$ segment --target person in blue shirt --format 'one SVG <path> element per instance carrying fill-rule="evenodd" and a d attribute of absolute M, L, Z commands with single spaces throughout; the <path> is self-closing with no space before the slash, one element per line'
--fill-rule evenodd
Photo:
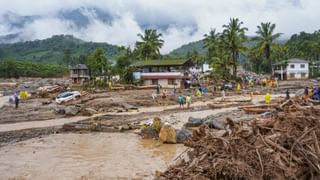
<path fill-rule="evenodd" d="M 181 109 L 184 105 L 184 102 L 183 97 L 184 96 L 180 95 L 178 97 L 178 103 Z"/>

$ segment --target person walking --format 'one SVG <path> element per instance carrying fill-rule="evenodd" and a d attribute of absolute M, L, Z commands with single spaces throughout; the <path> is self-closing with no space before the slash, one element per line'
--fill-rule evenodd
<path fill-rule="evenodd" d="M 191 98 L 188 94 L 186 97 L 186 102 L 188 110 L 190 107 L 191 102 Z"/>
<path fill-rule="evenodd" d="M 226 100 L 225 99 L 225 90 L 223 89 L 222 88 L 221 93 L 222 101 Z"/>
<path fill-rule="evenodd" d="M 182 108 L 184 106 L 183 97 L 184 96 L 180 95 L 178 97 L 178 103 L 180 108 Z"/>
<path fill-rule="evenodd" d="M 15 108 L 17 109 L 19 105 L 19 100 L 18 93 L 17 91 L 14 95 Z"/>
<path fill-rule="evenodd" d="M 271 97 L 268 91 L 265 96 L 265 103 L 269 105 L 271 101 Z"/>
<path fill-rule="evenodd" d="M 160 84 L 157 84 L 156 88 L 157 94 L 160 94 L 160 88 L 161 88 Z"/>
<path fill-rule="evenodd" d="M 290 99 L 290 93 L 288 88 L 286 91 L 286 99 Z"/>

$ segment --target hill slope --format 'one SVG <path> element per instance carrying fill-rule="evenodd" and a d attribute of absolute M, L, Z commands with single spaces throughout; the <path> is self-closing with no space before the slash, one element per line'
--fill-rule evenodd
<path fill-rule="evenodd" d="M 92 52 L 97 48 L 103 48 L 108 59 L 113 59 L 118 51 L 118 46 L 107 44 L 109 43 L 104 43 L 86 42 L 69 35 L 57 35 L 47 39 L 31 41 L 21 42 L 10 44 L 0 44 L 0 60 L 6 59 L 27 60 L 32 60 L 37 62 L 46 63 L 63 63 L 63 58 L 66 52 L 71 55 L 71 59 L 79 58 L 80 55 L 86 55 Z"/>
<path fill-rule="evenodd" d="M 183 45 L 180 47 L 171 51 L 169 54 L 177 56 L 186 56 L 189 50 L 191 52 L 195 50 L 199 53 L 199 54 L 204 55 L 208 52 L 207 51 L 205 48 L 203 48 L 204 43 L 203 40 L 201 40 L 193 42 Z M 256 42 L 250 41 L 246 43 L 245 46 L 250 48 L 251 47 L 252 47 L 256 44 L 254 43 Z M 280 44 L 285 44 L 287 40 L 285 39 L 283 40 L 278 40 L 277 42 Z"/>

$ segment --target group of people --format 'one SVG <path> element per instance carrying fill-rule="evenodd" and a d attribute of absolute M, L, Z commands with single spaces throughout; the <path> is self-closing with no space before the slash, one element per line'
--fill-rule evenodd
<path fill-rule="evenodd" d="M 187 105 L 188 110 L 190 108 L 191 100 L 191 96 L 190 95 L 186 95 L 184 98 L 181 94 L 178 96 L 178 103 L 181 109 L 182 108 L 184 107 L 184 104 L 188 104 Z"/>
<path fill-rule="evenodd" d="M 313 87 L 313 85 L 309 86 L 311 87 L 305 87 L 304 94 L 306 99 L 310 98 L 311 99 L 316 100 L 320 100 L 320 86 Z"/>

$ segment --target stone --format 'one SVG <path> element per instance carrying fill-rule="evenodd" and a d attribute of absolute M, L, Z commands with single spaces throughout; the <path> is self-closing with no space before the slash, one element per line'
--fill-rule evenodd
<path fill-rule="evenodd" d="M 177 143 L 184 143 L 184 142 L 192 137 L 192 132 L 189 131 L 189 130 L 182 128 L 184 129 L 178 130 L 176 132 L 176 137 Z"/>
<path fill-rule="evenodd" d="M 197 127 L 203 124 L 203 120 L 200 118 L 189 117 L 188 122 L 184 125 L 187 127 Z"/>
<path fill-rule="evenodd" d="M 177 143 L 176 132 L 176 130 L 172 127 L 169 125 L 167 124 L 163 126 L 160 131 L 159 136 L 160 141 L 162 141 L 164 143 L 173 143 L 173 144 Z"/>
<path fill-rule="evenodd" d="M 158 132 L 160 132 L 162 124 L 161 123 L 161 119 L 159 117 L 155 117 L 153 120 L 152 124 L 152 128 Z"/>
<path fill-rule="evenodd" d="M 91 108 L 85 108 L 82 113 L 83 115 L 88 116 L 92 116 L 94 114 L 98 113 L 95 109 Z"/>
<path fill-rule="evenodd" d="M 210 119 L 206 121 L 203 123 L 209 127 L 210 128 L 219 129 L 221 129 L 219 130 L 224 129 L 225 126 L 226 125 L 214 119 Z"/>
<path fill-rule="evenodd" d="M 65 110 L 65 114 L 67 115 L 74 116 L 78 114 L 80 110 L 80 108 L 75 106 L 68 106 L 63 110 Z"/>
<path fill-rule="evenodd" d="M 141 129 L 140 134 L 141 135 L 143 139 L 152 139 L 157 138 L 159 137 L 159 133 L 154 129 L 152 127 L 148 126 L 149 127 L 145 127 Z"/>

